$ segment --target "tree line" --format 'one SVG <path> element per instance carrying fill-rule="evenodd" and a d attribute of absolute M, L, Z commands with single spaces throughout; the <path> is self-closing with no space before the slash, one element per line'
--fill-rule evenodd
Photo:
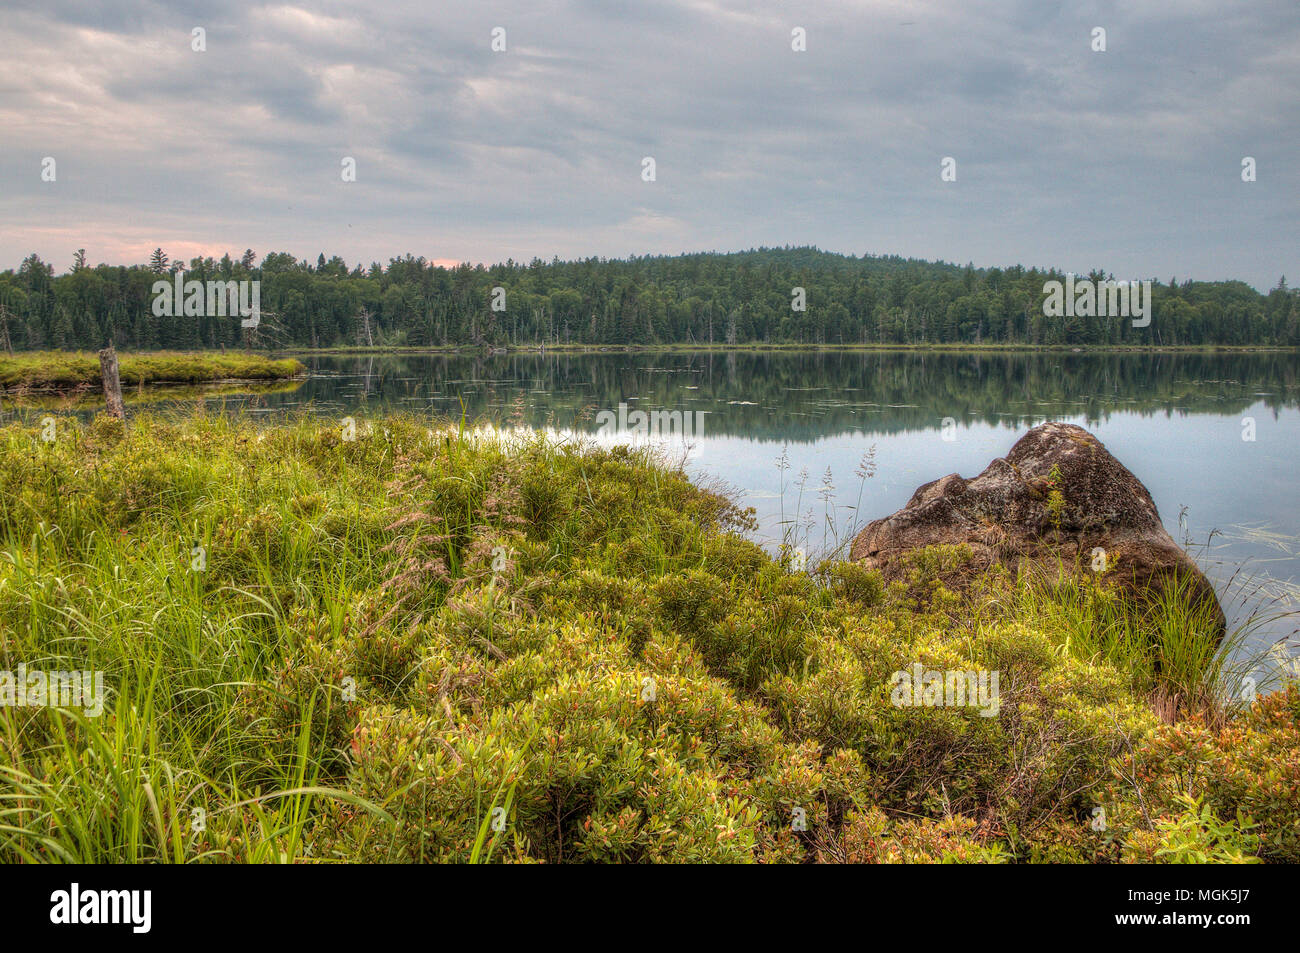
<path fill-rule="evenodd" d="M 0 347 L 11 350 L 99 348 L 109 343 L 126 349 L 317 348 L 348 346 L 472 346 L 801 344 L 1228 345 L 1300 346 L 1300 296 L 1282 280 L 1265 295 L 1242 281 L 1153 281 L 1151 326 L 1136 329 L 1127 317 L 1045 316 L 1044 283 L 1064 280 L 1062 271 L 1033 268 L 981 268 L 891 256 L 849 256 L 802 246 L 738 252 L 520 263 L 443 267 L 412 255 L 350 268 L 339 256 L 310 262 L 286 253 L 197 258 L 181 263 L 157 248 L 147 264 L 89 266 L 83 249 L 63 275 L 33 253 L 15 270 L 0 271 Z M 183 270 L 187 281 L 260 281 L 262 318 L 257 328 L 242 328 L 237 316 L 155 314 L 153 285 Z M 1098 270 L 1078 277 L 1100 282 L 1115 277 Z"/>

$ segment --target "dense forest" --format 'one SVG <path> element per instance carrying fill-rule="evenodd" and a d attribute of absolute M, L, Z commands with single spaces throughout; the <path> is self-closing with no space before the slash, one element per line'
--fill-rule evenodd
<path fill-rule="evenodd" d="M 350 269 L 341 258 L 320 255 L 314 265 L 286 253 L 254 254 L 173 261 L 159 248 L 145 265 L 88 265 L 81 250 L 67 273 L 60 274 L 34 254 L 0 276 L 0 347 L 12 350 L 63 348 L 192 349 L 226 347 L 292 348 L 348 346 L 475 346 L 717 344 L 800 344 L 1255 345 L 1300 346 L 1300 296 L 1282 280 L 1266 295 L 1242 282 L 1155 281 L 1150 327 L 1137 328 L 1125 317 L 1045 317 L 1044 282 L 1064 279 L 1063 272 L 1020 267 L 985 269 L 897 257 L 847 256 L 806 247 L 734 253 L 519 263 L 442 267 L 412 256 Z M 260 280 L 261 323 L 243 330 L 237 317 L 155 315 L 153 284 L 183 269 L 186 281 Z M 1112 276 L 1097 271 L 1086 276 L 1098 282 Z"/>

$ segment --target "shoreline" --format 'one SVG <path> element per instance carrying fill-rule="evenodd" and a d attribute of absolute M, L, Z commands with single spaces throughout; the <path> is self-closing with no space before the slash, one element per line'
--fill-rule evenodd
<path fill-rule="evenodd" d="M 311 370 L 303 361 L 315 357 L 387 357 L 408 356 L 489 357 L 562 355 L 571 357 L 622 354 L 916 354 L 992 356 L 1044 353 L 1053 355 L 1220 354 L 1300 354 L 1300 348 L 1258 345 L 1079 346 L 1075 345 L 971 344 L 845 344 L 823 345 L 753 343 L 744 345 L 657 344 L 653 345 L 536 345 L 489 348 L 467 345 L 423 347 L 388 346 L 248 351 L 159 351 L 121 354 L 123 389 L 283 383 L 308 378 Z M 70 396 L 101 386 L 96 355 L 82 351 L 19 352 L 0 356 L 0 397 Z"/>

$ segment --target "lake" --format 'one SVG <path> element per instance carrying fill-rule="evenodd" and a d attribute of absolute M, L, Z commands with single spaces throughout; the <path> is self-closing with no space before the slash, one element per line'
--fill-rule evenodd
<path fill-rule="evenodd" d="M 679 411 L 692 434 L 657 438 L 669 454 L 682 457 L 697 482 L 723 482 L 757 512 L 759 541 L 773 550 L 783 539 L 806 550 L 810 561 L 850 538 L 857 526 L 902 507 L 918 485 L 954 472 L 973 477 L 1034 424 L 1053 418 L 1085 426 L 1149 488 L 1170 535 L 1186 544 L 1220 591 L 1231 624 L 1240 622 L 1269 597 L 1295 601 L 1300 591 L 1300 514 L 1295 505 L 1300 456 L 1300 356 L 1290 353 L 1087 353 L 747 352 L 519 353 L 488 355 L 305 355 L 311 376 L 296 386 L 260 394 L 226 394 L 226 406 L 271 416 L 304 410 L 341 419 L 395 411 L 505 422 L 594 434 L 612 418 L 636 422 L 635 411 Z M 1294 633 L 1292 619 L 1261 626 L 1246 648 L 1253 654 Z M 876 474 L 865 481 L 857 472 L 873 446 Z M 606 439 L 643 440 L 636 434 Z"/>

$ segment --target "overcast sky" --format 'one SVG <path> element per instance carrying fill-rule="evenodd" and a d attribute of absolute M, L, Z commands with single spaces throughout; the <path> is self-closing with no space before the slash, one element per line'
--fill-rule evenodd
<path fill-rule="evenodd" d="M 1300 282 L 1300 4 L 1295 0 L 1123 0 L 1117 3 L 949 0 L 688 0 L 533 2 L 244 3 L 6 0 L 0 24 L 0 268 L 14 267 L 33 250 L 64 272 L 81 246 L 91 262 L 140 263 L 159 244 L 174 257 L 288 251 L 301 258 L 340 254 L 352 265 L 410 253 L 441 261 L 570 258 L 807 244 L 849 253 L 895 254 L 988 266 L 1020 263 L 1110 271 L 1121 277 L 1240 278 L 1266 290 L 1284 273 Z M 940 181 L 944 156 L 956 159 L 956 182 Z M 1257 160 L 1257 182 L 1241 181 L 1245 156 Z M 343 157 L 356 159 L 356 182 L 341 180 Z M 1106 29 L 1106 52 L 1093 52 L 1092 29 Z M 206 30 L 206 53 L 191 50 L 195 27 Z M 791 49 L 795 27 L 806 30 L 806 53 Z M 55 158 L 56 181 L 42 181 L 43 158 Z M 491 50 L 495 27 L 505 28 L 506 52 Z M 655 157 L 656 181 L 641 178 L 645 156 Z"/>

